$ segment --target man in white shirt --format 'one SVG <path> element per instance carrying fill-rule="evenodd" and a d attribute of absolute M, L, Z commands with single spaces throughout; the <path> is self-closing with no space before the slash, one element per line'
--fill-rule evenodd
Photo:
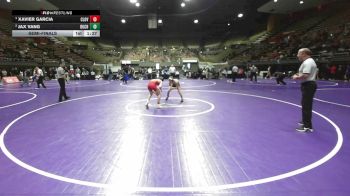
<path fill-rule="evenodd" d="M 64 68 L 64 64 L 61 64 L 60 67 L 57 68 L 57 76 L 58 82 L 60 86 L 59 101 L 60 102 L 62 102 L 63 99 L 62 99 L 64 96 L 65 100 L 71 98 L 66 95 L 65 84 L 65 78 L 66 76 Z"/>
<path fill-rule="evenodd" d="M 238 68 L 235 64 L 232 68 L 232 82 L 236 82 L 236 78 L 238 74 Z"/>
<path fill-rule="evenodd" d="M 150 66 L 147 70 L 147 75 L 148 79 L 152 79 L 152 71 L 153 71 L 151 67 Z"/>
<path fill-rule="evenodd" d="M 90 73 L 91 77 L 91 80 L 95 80 L 96 78 L 95 74 L 96 76 L 96 74 L 93 69 L 92 69 Z M 101 77 L 98 77 L 98 81 L 100 78 Z"/>
<path fill-rule="evenodd" d="M 172 64 L 169 69 L 169 73 L 171 77 L 172 75 L 173 79 L 175 77 L 176 69 L 174 65 Z"/>
<path fill-rule="evenodd" d="M 40 84 L 44 87 L 42 88 L 46 88 L 46 87 L 43 81 L 44 79 L 44 75 L 42 69 L 38 68 L 40 67 L 35 67 L 35 75 L 37 79 L 37 88 L 40 88 Z"/>
<path fill-rule="evenodd" d="M 297 57 L 302 63 L 299 69 L 298 73 L 292 76 L 293 79 L 302 81 L 301 85 L 302 99 L 302 122 L 299 122 L 300 127 L 295 130 L 302 132 L 312 132 L 313 130 L 311 118 L 312 118 L 312 112 L 313 98 L 315 94 L 317 87 L 316 81 L 317 70 L 317 66 L 315 62 L 311 57 L 311 53 L 310 49 L 306 48 L 301 48 L 298 52 Z"/>
<path fill-rule="evenodd" d="M 254 77 L 254 81 L 257 82 L 257 80 L 258 68 L 254 65 L 252 65 L 250 69 L 250 81 L 253 81 L 253 77 Z"/>

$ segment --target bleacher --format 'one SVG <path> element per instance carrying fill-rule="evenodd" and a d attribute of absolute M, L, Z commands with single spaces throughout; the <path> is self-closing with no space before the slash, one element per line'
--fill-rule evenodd
<path fill-rule="evenodd" d="M 57 66 L 60 60 L 64 59 L 70 64 L 82 66 L 91 66 L 94 62 L 119 64 L 121 59 L 134 60 L 153 63 L 157 62 L 164 63 L 179 62 L 183 58 L 196 58 L 203 62 L 226 62 L 238 64 L 242 64 L 250 62 L 280 62 L 292 60 L 296 61 L 295 55 L 299 47 L 307 47 L 311 48 L 316 58 L 329 61 L 345 61 L 349 58 L 350 50 L 350 13 L 348 10 L 350 3 L 345 4 L 330 6 L 326 9 L 322 10 L 322 14 L 318 14 L 319 11 L 311 12 L 305 11 L 304 16 L 296 20 L 287 27 L 273 33 L 265 31 L 258 32 L 251 36 L 225 38 L 225 40 L 208 40 L 199 42 L 198 40 L 169 39 L 157 40 L 123 40 L 117 41 L 95 40 L 88 38 L 11 38 L 10 33 L 12 28 L 9 20 L 5 18 L 0 18 L 1 23 L 0 28 L 2 33 L 0 34 L 1 48 L 6 48 L 0 50 L 0 57 L 2 60 L 11 58 L 34 62 L 51 66 Z"/>

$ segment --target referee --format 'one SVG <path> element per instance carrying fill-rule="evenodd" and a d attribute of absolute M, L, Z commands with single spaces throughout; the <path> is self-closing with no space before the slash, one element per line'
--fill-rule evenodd
<path fill-rule="evenodd" d="M 58 82 L 60 86 L 59 101 L 60 102 L 64 101 L 62 99 L 64 96 L 65 100 L 71 98 L 66 95 L 65 84 L 65 71 L 63 67 L 64 67 L 64 64 L 63 63 L 59 65 L 61 66 L 57 68 L 57 74 Z"/>
<path fill-rule="evenodd" d="M 302 122 L 299 122 L 300 127 L 295 130 L 302 132 L 312 132 L 313 130 L 311 119 L 312 117 L 312 112 L 313 98 L 317 88 L 316 80 L 317 70 L 317 66 L 315 62 L 311 57 L 311 53 L 310 49 L 306 48 L 301 48 L 298 52 L 297 57 L 302 63 L 297 74 L 293 75 L 293 79 L 302 81 L 301 85 L 302 99 Z"/>

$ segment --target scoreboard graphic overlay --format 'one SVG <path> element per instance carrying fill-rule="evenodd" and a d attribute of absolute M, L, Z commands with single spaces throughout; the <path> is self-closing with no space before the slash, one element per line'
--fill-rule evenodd
<path fill-rule="evenodd" d="M 80 37 L 100 37 L 100 10 L 48 10 L 44 11 L 18 10 L 13 10 L 12 13 L 13 22 L 12 37 Z"/>

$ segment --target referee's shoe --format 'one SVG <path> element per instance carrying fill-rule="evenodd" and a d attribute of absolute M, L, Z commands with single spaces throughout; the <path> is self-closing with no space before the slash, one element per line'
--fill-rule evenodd
<path fill-rule="evenodd" d="M 298 128 L 296 128 L 296 131 L 301 132 L 313 132 L 313 129 L 311 128 L 305 127 L 302 125 Z"/>

